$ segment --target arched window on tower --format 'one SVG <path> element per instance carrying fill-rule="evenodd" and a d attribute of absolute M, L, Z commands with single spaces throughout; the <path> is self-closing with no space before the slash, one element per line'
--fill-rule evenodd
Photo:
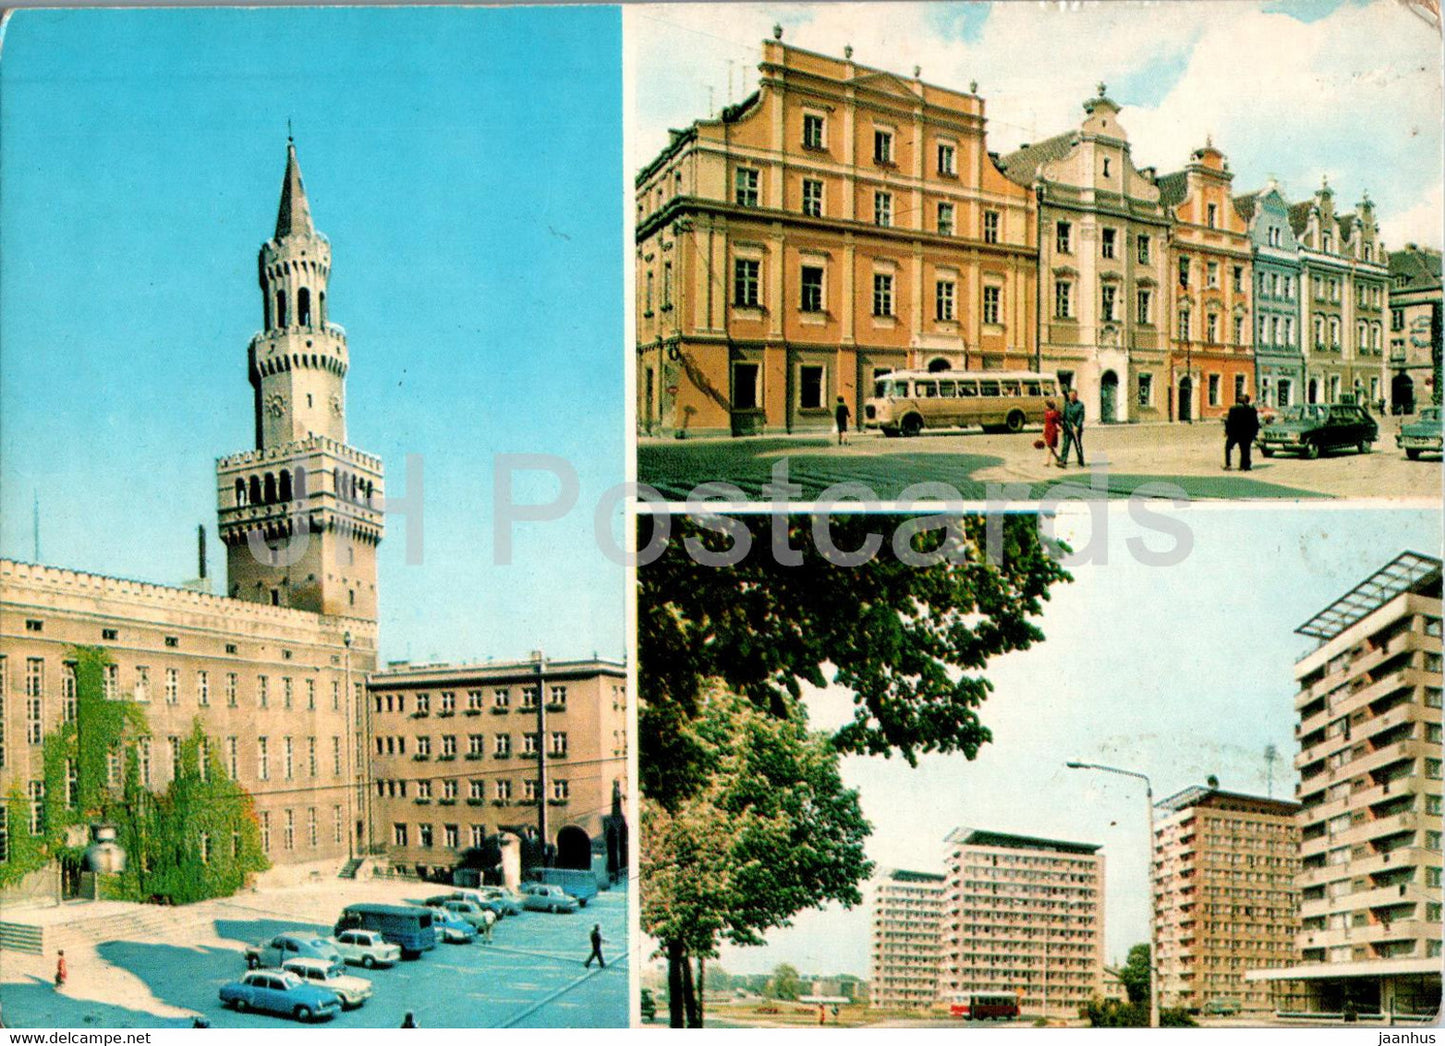
<path fill-rule="evenodd" d="M 344 498 L 347 496 L 348 486 L 346 473 L 338 470 L 335 476 L 336 495 L 340 498 Z"/>
<path fill-rule="evenodd" d="M 239 507 L 247 505 L 247 492 L 245 480 L 241 478 L 237 478 L 235 482 L 235 503 Z"/>
<path fill-rule="evenodd" d="M 326 294 L 323 290 L 318 293 L 318 315 L 319 325 L 324 328 L 327 322 L 326 303 Z"/>
<path fill-rule="evenodd" d="M 289 470 L 283 469 L 279 474 L 279 498 L 282 503 L 289 503 L 292 499 L 292 485 L 291 474 Z"/>
<path fill-rule="evenodd" d="M 287 326 L 286 294 L 283 289 L 278 289 L 275 294 L 275 302 L 276 324 L 277 328 L 283 328 Z"/>
<path fill-rule="evenodd" d="M 368 479 L 365 482 L 365 501 L 368 506 L 373 504 L 374 485 L 372 481 Z"/>
<path fill-rule="evenodd" d="M 254 475 L 249 478 L 249 504 L 256 505 L 262 504 L 261 487 L 259 477 Z"/>
<path fill-rule="evenodd" d="M 302 286 L 297 293 L 297 325 L 309 327 L 311 324 L 310 293 L 308 288 Z"/>
<path fill-rule="evenodd" d="M 353 475 L 350 478 L 350 499 L 354 502 L 358 501 L 359 482 L 357 477 Z"/>
<path fill-rule="evenodd" d="M 274 504 L 276 501 L 276 485 L 274 473 L 265 473 L 263 484 L 263 499 L 265 504 Z"/>
<path fill-rule="evenodd" d="M 307 496 L 307 471 L 304 466 L 298 465 L 295 471 L 295 496 L 298 500 L 303 499 Z"/>

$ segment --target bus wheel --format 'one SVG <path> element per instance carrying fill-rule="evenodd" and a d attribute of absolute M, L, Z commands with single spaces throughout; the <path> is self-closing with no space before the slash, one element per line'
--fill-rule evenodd
<path fill-rule="evenodd" d="M 1014 410 L 1007 415 L 1006 424 L 1007 431 L 1011 433 L 1017 433 L 1023 430 L 1025 419 L 1024 414 L 1018 410 Z"/>
<path fill-rule="evenodd" d="M 910 437 L 916 436 L 922 429 L 922 419 L 917 415 L 910 415 L 903 420 L 902 427 L 903 436 Z"/>

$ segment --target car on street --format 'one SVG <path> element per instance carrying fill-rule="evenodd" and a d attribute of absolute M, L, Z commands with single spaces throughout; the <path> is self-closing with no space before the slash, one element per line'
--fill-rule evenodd
<path fill-rule="evenodd" d="M 1256 440 L 1263 456 L 1270 457 L 1277 452 L 1295 453 L 1314 460 L 1324 451 L 1351 448 L 1367 454 L 1378 437 L 1378 425 L 1364 408 L 1354 404 L 1338 403 L 1334 404 L 1308 404 L 1285 408 L 1276 419 L 1262 429 Z"/>
<path fill-rule="evenodd" d="M 474 900 L 481 905 L 495 911 L 500 915 L 507 916 L 519 915 L 523 909 L 521 899 L 507 888 L 498 886 L 483 886 L 474 888 L 461 889 L 457 891 L 458 895 Z"/>
<path fill-rule="evenodd" d="M 340 954 L 331 942 L 308 930 L 292 930 L 276 935 L 268 941 L 245 948 L 244 956 L 248 967 L 253 970 L 263 966 L 279 967 L 288 959 L 297 957 L 318 958 L 336 962 L 342 961 Z"/>
<path fill-rule="evenodd" d="M 1402 426 L 1396 440 L 1398 446 L 1404 449 L 1406 457 L 1410 460 L 1417 460 L 1425 453 L 1440 455 L 1442 451 L 1442 416 L 1440 407 L 1429 407 L 1422 409 L 1417 419 Z"/>
<path fill-rule="evenodd" d="M 331 990 L 339 996 L 345 1009 L 353 1009 L 362 1006 L 373 994 L 372 981 L 348 974 L 344 963 L 311 958 L 294 958 L 283 963 L 282 969 L 308 982 Z"/>
<path fill-rule="evenodd" d="M 465 919 L 443 907 L 428 905 L 428 909 L 433 913 L 433 926 L 440 941 L 444 943 L 470 943 L 477 937 L 479 929 Z"/>
<path fill-rule="evenodd" d="M 1206 1001 L 1201 1009 L 1204 1014 L 1214 1016 L 1232 1016 L 1238 1014 L 1241 1010 L 1241 1004 L 1238 999 L 1230 997 L 1215 997 Z"/>
<path fill-rule="evenodd" d="M 218 993 L 221 1003 L 238 1011 L 250 1010 L 294 1017 L 301 1021 L 333 1018 L 342 1008 L 341 996 L 331 990 L 311 983 L 283 970 L 266 969 L 246 972 L 240 980 L 224 984 Z"/>
<path fill-rule="evenodd" d="M 328 940 L 345 962 L 359 965 L 368 969 L 393 965 L 401 959 L 401 947 L 387 942 L 380 932 L 369 930 L 345 930 Z"/>
<path fill-rule="evenodd" d="M 521 888 L 524 895 L 523 905 L 527 910 L 560 913 L 577 912 L 578 906 L 577 900 L 569 895 L 559 886 L 534 882 L 523 884 Z"/>
<path fill-rule="evenodd" d="M 431 910 L 442 909 L 480 929 L 494 923 L 498 917 L 496 913 L 484 908 L 472 900 L 449 895 L 441 895 L 426 899 L 422 904 Z"/>

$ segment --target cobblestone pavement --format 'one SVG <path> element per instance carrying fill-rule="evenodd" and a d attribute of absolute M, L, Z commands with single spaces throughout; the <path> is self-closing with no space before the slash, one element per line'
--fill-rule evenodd
<path fill-rule="evenodd" d="M 1038 429 L 1016 434 L 986 434 L 970 430 L 889 439 L 875 433 L 855 434 L 847 447 L 824 435 L 686 440 L 641 440 L 638 452 L 638 478 L 671 500 L 685 500 L 701 482 L 716 481 L 734 484 L 747 500 L 759 500 L 776 464 L 786 459 L 788 479 L 802 488 L 795 500 L 811 500 L 833 483 L 861 483 L 884 500 L 894 500 L 913 483 L 943 483 L 965 500 L 1042 500 L 1052 497 L 1124 497 L 1136 492 L 1162 493 L 1164 489 L 1149 484 L 1169 483 L 1191 499 L 1397 498 L 1437 502 L 1441 495 L 1441 463 L 1436 457 L 1410 462 L 1395 445 L 1396 419 L 1382 419 L 1380 440 L 1364 456 L 1352 450 L 1326 454 L 1317 460 L 1256 454 L 1250 473 L 1223 470 L 1223 426 L 1217 422 L 1165 425 L 1089 426 L 1085 431 L 1086 469 L 1060 470 L 1044 462 L 1044 452 L 1033 448 Z"/>
<path fill-rule="evenodd" d="M 296 1028 L 295 1021 L 222 1008 L 217 997 L 221 985 L 244 973 L 243 947 L 283 930 L 305 927 L 329 935 L 331 918 L 347 904 L 363 900 L 420 899 L 442 889 L 433 883 L 329 880 L 302 887 L 247 894 L 194 906 L 196 921 L 140 940 L 103 940 L 88 948 L 66 945 L 69 979 L 63 990 L 53 987 L 54 957 L 0 952 L 0 999 L 9 1028 L 101 1028 L 188 1027 L 199 1014 L 215 1027 Z M 491 944 L 442 944 L 419 959 L 372 971 L 350 968 L 349 972 L 372 979 L 375 994 L 362 1008 L 340 1014 L 322 1027 L 398 1027 L 406 1011 L 413 1011 L 421 1027 L 622 1027 L 628 1023 L 627 892 L 620 886 L 599 894 L 586 908 L 572 914 L 524 913 L 497 923 Z M 584 969 L 592 924 L 601 923 L 608 967 Z"/>

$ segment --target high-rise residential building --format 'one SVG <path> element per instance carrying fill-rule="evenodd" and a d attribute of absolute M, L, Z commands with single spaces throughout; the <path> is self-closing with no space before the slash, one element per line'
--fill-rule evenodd
<path fill-rule="evenodd" d="M 804 51 L 775 39 L 764 41 L 758 91 L 681 131 L 636 177 L 637 419 L 642 432 L 671 435 L 829 430 L 839 396 L 857 419 L 879 376 L 903 368 L 1029 369 L 1034 365 L 1036 226 L 1032 192 L 1003 176 L 985 146 L 985 101 L 977 93 L 928 84 L 917 67 L 909 77 L 855 62 L 849 46 L 841 58 Z"/>
<path fill-rule="evenodd" d="M 1412 414 L 1420 407 L 1441 402 L 1442 318 L 1441 252 L 1411 243 L 1401 250 L 1389 254 L 1389 338 L 1390 405 L 1395 414 Z"/>
<path fill-rule="evenodd" d="M 944 912 L 945 876 L 938 873 L 904 870 L 890 870 L 879 873 L 871 885 L 872 939 L 871 945 L 870 1004 L 874 1007 L 893 1009 L 927 1009 L 937 1001 L 942 923 Z"/>
<path fill-rule="evenodd" d="M 1081 127 L 1022 147 L 998 161 L 1007 175 L 1036 196 L 1039 210 L 1039 314 L 1041 370 L 1057 374 L 1062 385 L 1078 390 L 1089 419 L 1107 422 L 1162 420 L 1167 416 L 1168 296 L 1168 247 L 1170 222 L 1151 168 L 1135 168 L 1127 134 L 1119 120 L 1120 109 L 1100 83 L 1097 96 L 1086 100 Z"/>
<path fill-rule="evenodd" d="M 938 991 L 942 1000 L 972 992 L 1014 992 L 1025 1015 L 1076 1017 L 1080 1006 L 1101 991 L 1104 954 L 1104 859 L 1096 845 L 981 830 L 957 829 L 947 837 L 945 906 Z"/>
<path fill-rule="evenodd" d="M 1248 979 L 1271 982 L 1278 1011 L 1320 1013 L 1432 1014 L 1439 1008 L 1441 987 L 1441 612 L 1441 560 L 1406 551 L 1296 629 L 1319 643 L 1295 667 L 1301 836 L 1299 966 L 1251 972 Z"/>
<path fill-rule="evenodd" d="M 1243 395 L 1255 395 L 1253 333 L 1253 286 L 1251 242 L 1246 219 L 1239 211 L 1230 192 L 1233 175 L 1222 152 L 1210 142 L 1194 152 L 1185 170 L 1158 178 L 1161 197 L 1173 222 L 1170 239 L 1172 348 L 1170 360 L 1171 420 L 1189 421 L 1223 416 Z"/>
<path fill-rule="evenodd" d="M 1289 219 L 1289 206 L 1273 179 L 1264 190 L 1234 198 L 1235 209 L 1247 220 L 1252 250 L 1254 285 L 1254 350 L 1257 375 L 1257 405 L 1261 408 L 1282 408 L 1303 401 L 1305 367 L 1301 343 L 1301 269 L 1298 246 Z"/>
<path fill-rule="evenodd" d="M 1267 986 L 1243 980 L 1247 969 L 1284 967 L 1297 959 L 1299 830 L 1295 820 L 1297 802 L 1229 792 L 1213 787 L 1190 787 L 1158 803 L 1155 823 L 1153 884 L 1161 1007 L 1198 1011 L 1214 1000 L 1237 1002 L 1244 1013 L 1264 1013 L 1271 1007 Z"/>

